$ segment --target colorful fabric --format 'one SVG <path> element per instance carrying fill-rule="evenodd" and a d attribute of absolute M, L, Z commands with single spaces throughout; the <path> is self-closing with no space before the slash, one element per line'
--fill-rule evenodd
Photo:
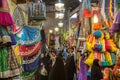
<path fill-rule="evenodd" d="M 81 59 L 80 66 L 80 68 L 78 80 L 87 80 L 87 75 L 86 75 L 88 71 L 88 66 L 84 63 L 85 59 L 85 58 L 84 54 Z"/>
<path fill-rule="evenodd" d="M 19 64 L 22 64 L 22 60 L 20 55 L 19 54 L 19 45 L 16 45 L 13 49 L 16 57 Z"/>
<path fill-rule="evenodd" d="M 29 57 L 34 55 L 40 50 L 42 43 L 43 42 L 38 42 L 38 43 L 32 46 L 26 46 L 20 45 L 20 49 L 19 52 L 21 57 Z"/>
<path fill-rule="evenodd" d="M 11 43 L 11 39 L 8 33 L 6 28 L 4 26 L 0 26 L 0 33 L 1 39 L 1 43 L 6 44 L 7 43 Z"/>
<path fill-rule="evenodd" d="M 9 26 L 14 24 L 13 20 L 10 14 L 11 13 L 4 12 L 0 12 L 0 25 Z"/>
<path fill-rule="evenodd" d="M 0 51 L 0 61 L 1 59 L 0 64 L 0 78 L 6 78 L 13 77 L 19 75 L 22 71 L 22 69 L 17 62 L 17 59 L 16 59 L 14 54 L 11 48 L 1 48 Z"/>
<path fill-rule="evenodd" d="M 40 57 L 40 52 L 41 51 L 37 52 L 38 53 L 33 56 L 25 58 L 23 58 L 23 64 L 28 64 L 32 63 L 36 60 L 38 60 L 36 59 Z"/>
<path fill-rule="evenodd" d="M 38 68 L 40 63 L 40 57 L 38 57 L 35 61 L 29 64 L 23 64 L 22 66 L 25 72 L 26 71 L 30 71 L 34 70 Z"/>
<path fill-rule="evenodd" d="M 26 26 L 24 27 L 22 32 L 23 32 L 21 39 L 21 44 L 27 46 L 33 45 L 39 42 L 41 39 L 40 29 L 36 28 L 32 28 L 28 26 Z"/>

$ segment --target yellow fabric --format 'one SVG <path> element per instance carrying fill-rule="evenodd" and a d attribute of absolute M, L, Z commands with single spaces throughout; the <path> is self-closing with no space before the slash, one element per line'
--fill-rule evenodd
<path fill-rule="evenodd" d="M 109 41 L 110 43 L 112 52 L 117 52 L 117 48 L 113 40 L 111 38 Z"/>
<path fill-rule="evenodd" d="M 114 1 L 110 0 L 110 15 L 112 18 L 113 20 L 114 18 L 112 10 L 113 6 L 113 4 L 112 6 L 113 2 Z"/>
<path fill-rule="evenodd" d="M 110 39 L 110 34 L 109 33 L 105 33 L 107 34 L 105 35 L 106 39 Z"/>
<path fill-rule="evenodd" d="M 102 51 L 105 52 L 106 51 L 105 44 L 105 40 L 103 40 L 105 39 L 101 40 L 102 46 L 103 46 Z"/>
<path fill-rule="evenodd" d="M 14 48 L 14 52 L 17 59 L 20 65 L 21 63 L 22 65 L 22 60 L 19 54 L 19 46 L 15 46 Z"/>
<path fill-rule="evenodd" d="M 112 59 L 110 54 L 111 53 L 107 52 L 105 53 L 106 59 L 106 61 L 109 61 L 110 65 L 109 65 L 110 67 L 113 63 L 112 64 Z"/>
<path fill-rule="evenodd" d="M 93 51 L 92 48 L 94 47 L 95 41 L 95 37 L 93 35 L 89 35 L 86 41 L 87 48 L 89 51 Z"/>
<path fill-rule="evenodd" d="M 88 66 L 92 66 L 94 58 L 94 53 L 91 53 L 87 59 L 86 59 L 84 63 L 88 65 Z"/>

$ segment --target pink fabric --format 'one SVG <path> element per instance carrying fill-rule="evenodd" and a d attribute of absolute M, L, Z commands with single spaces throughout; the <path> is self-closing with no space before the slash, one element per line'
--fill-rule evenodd
<path fill-rule="evenodd" d="M 9 10 L 8 0 L 2 0 L 2 8 L 6 9 L 4 10 Z"/>
<path fill-rule="evenodd" d="M 10 14 L 6 12 L 0 12 L 0 25 L 7 26 L 13 25 L 14 23 L 12 18 Z"/>

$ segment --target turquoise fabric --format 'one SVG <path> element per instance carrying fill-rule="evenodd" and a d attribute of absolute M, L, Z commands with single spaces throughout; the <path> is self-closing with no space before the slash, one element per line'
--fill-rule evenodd
<path fill-rule="evenodd" d="M 24 26 L 23 31 L 23 32 L 20 42 L 22 45 L 29 46 L 33 45 L 39 42 L 40 40 L 41 42 L 41 38 L 40 29 L 36 28 L 32 28 L 28 26 Z"/>

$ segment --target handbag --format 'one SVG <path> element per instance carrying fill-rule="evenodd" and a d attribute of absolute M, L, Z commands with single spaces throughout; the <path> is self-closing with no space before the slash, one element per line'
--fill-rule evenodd
<path fill-rule="evenodd" d="M 45 67 L 46 66 L 42 66 L 40 73 L 41 75 L 46 76 L 48 75 L 48 73 Z"/>

